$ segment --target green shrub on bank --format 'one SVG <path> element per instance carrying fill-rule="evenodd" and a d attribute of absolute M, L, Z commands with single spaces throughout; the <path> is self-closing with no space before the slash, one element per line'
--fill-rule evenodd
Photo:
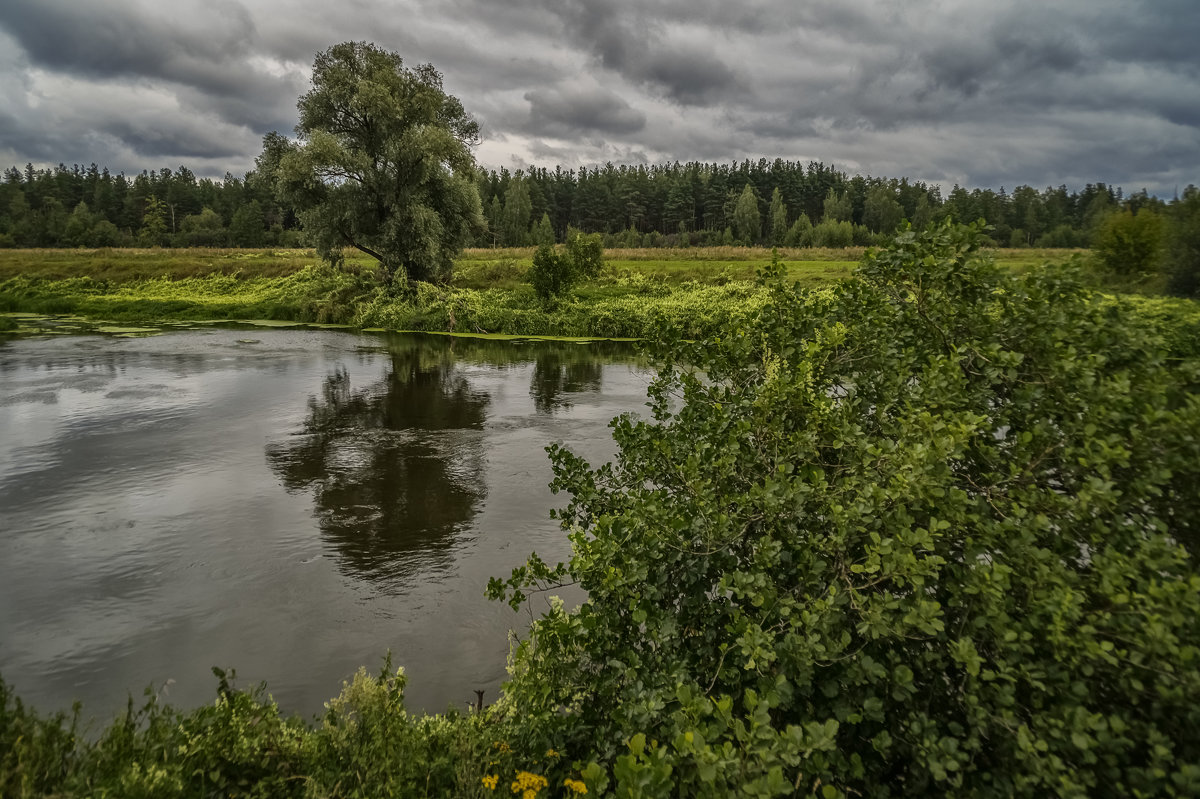
<path fill-rule="evenodd" d="M 900 235 L 890 248 L 868 256 L 857 278 L 816 294 L 777 282 L 754 322 L 710 343 L 667 347 L 666 368 L 651 389 L 653 420 L 623 418 L 613 428 L 621 452 L 614 463 L 595 470 L 562 447 L 554 447 L 555 488 L 572 496 L 563 517 L 575 548 L 570 563 L 554 569 L 536 560 L 490 590 L 519 604 L 527 590 L 571 578 L 589 593 L 588 603 L 573 613 L 560 608 L 538 621 L 517 656 L 505 703 L 524 718 L 537 747 L 550 743 L 622 795 L 653 796 L 1182 796 L 1200 793 L 1200 460 L 1200 362 L 1169 359 L 1170 343 L 1130 305 L 1089 293 L 1073 275 L 1052 269 L 1007 276 L 978 255 L 979 229 L 942 227 Z"/>
<path fill-rule="evenodd" d="M 576 231 L 569 231 L 564 249 L 560 253 L 553 243 L 543 243 L 537 247 L 528 275 L 530 283 L 538 297 L 545 303 L 553 303 L 570 291 L 578 281 L 595 279 L 603 267 L 603 249 L 600 236 L 596 234 L 586 235 Z"/>
<path fill-rule="evenodd" d="M 554 244 L 541 244 L 534 255 L 532 265 L 528 273 L 530 283 L 535 293 L 544 303 L 550 302 L 567 293 L 581 276 L 569 256 L 557 253 Z"/>

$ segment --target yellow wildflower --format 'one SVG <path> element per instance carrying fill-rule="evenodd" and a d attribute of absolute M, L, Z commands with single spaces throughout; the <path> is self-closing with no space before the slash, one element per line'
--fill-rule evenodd
<path fill-rule="evenodd" d="M 545 777 L 524 771 L 517 773 L 515 780 L 511 783 L 511 791 L 515 794 L 520 794 L 522 799 L 536 799 L 537 794 L 549 784 Z"/>
<path fill-rule="evenodd" d="M 564 780 L 563 784 L 571 793 L 581 795 L 587 794 L 588 792 L 586 785 L 583 781 L 568 778 Z"/>
<path fill-rule="evenodd" d="M 546 751 L 546 757 L 555 758 L 559 757 L 559 753 L 552 748 L 551 748 Z"/>
<path fill-rule="evenodd" d="M 496 774 L 481 777 L 481 781 L 484 786 L 490 790 L 495 790 L 498 780 L 498 775 Z"/>

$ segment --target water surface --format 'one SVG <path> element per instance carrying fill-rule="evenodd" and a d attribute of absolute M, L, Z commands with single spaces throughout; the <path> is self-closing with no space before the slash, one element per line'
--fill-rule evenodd
<path fill-rule="evenodd" d="M 216 691 L 211 666 L 236 667 L 239 686 L 264 681 L 284 710 L 310 715 L 362 664 L 377 670 L 387 649 L 409 674 L 409 706 L 434 712 L 470 700 L 478 688 L 495 700 L 504 672 L 508 632 L 528 619 L 482 597 L 488 577 L 505 575 L 534 550 L 553 563 L 569 554 L 565 536 L 547 512 L 562 501 L 550 495 L 546 444 L 561 440 L 596 463 L 611 458 L 610 418 L 643 406 L 649 373 L 627 345 L 490 341 L 308 330 L 204 329 L 143 338 L 70 336 L 0 343 L 0 673 L 31 705 L 51 711 L 82 699 L 86 714 L 107 718 L 150 684 L 184 707 L 210 701 Z"/>

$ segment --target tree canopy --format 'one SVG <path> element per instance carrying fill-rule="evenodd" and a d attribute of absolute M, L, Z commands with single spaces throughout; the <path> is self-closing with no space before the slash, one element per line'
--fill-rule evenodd
<path fill-rule="evenodd" d="M 365 42 L 346 42 L 318 54 L 314 63 L 311 90 L 298 100 L 297 142 L 269 134 L 258 166 L 273 176 L 280 201 L 293 207 L 321 257 L 339 263 L 344 247 L 353 247 L 379 260 L 389 275 L 424 281 L 440 281 L 448 278 L 455 255 L 485 228 L 470 148 L 479 141 L 479 126 L 458 100 L 444 91 L 440 73 L 429 64 L 407 68 L 399 55 Z"/>

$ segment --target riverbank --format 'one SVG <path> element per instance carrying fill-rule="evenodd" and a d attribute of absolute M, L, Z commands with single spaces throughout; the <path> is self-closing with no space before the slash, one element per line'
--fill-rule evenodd
<path fill-rule="evenodd" d="M 636 249 L 607 251 L 604 273 L 551 306 L 540 301 L 525 280 L 533 249 L 468 250 L 458 261 L 450 286 L 421 286 L 412 294 L 397 296 L 381 287 L 373 260 L 349 257 L 343 268 L 335 270 L 320 264 L 312 250 L 134 249 L 0 251 L 0 311 L 46 314 L 71 314 L 126 323 L 161 321 L 263 319 L 298 322 L 345 324 L 363 328 L 461 333 L 644 338 L 667 328 L 692 338 L 720 331 L 760 306 L 764 294 L 753 282 L 756 272 L 771 262 L 772 252 L 761 248 L 724 247 L 683 250 Z M 815 249 L 778 251 L 787 279 L 809 287 L 827 286 L 849 277 L 862 253 L 861 247 L 843 250 Z M 1070 256 L 1067 251 L 1000 250 L 995 257 L 1015 270 Z"/>
<path fill-rule="evenodd" d="M 731 281 L 720 286 L 689 283 L 670 285 L 635 275 L 589 284 L 553 305 L 542 304 L 529 286 L 479 289 L 420 285 L 410 294 L 395 296 L 365 275 L 308 265 L 295 273 L 274 278 L 216 274 L 178 279 L 162 278 L 121 282 L 90 277 L 55 279 L 16 277 L 0 283 L 0 311 L 45 314 L 68 314 L 128 323 L 172 321 L 265 319 L 298 322 L 344 324 L 359 328 L 460 333 L 642 338 L 667 327 L 691 338 L 719 330 L 758 307 L 764 292 L 749 281 Z"/>

